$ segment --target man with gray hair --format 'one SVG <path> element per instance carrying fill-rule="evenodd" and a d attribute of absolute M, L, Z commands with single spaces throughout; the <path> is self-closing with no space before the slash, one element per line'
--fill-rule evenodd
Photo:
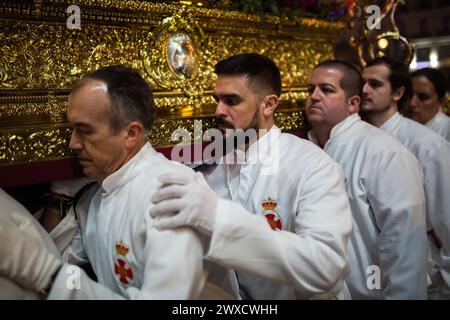
<path fill-rule="evenodd" d="M 207 274 L 203 266 L 203 243 L 201 237 L 191 229 L 181 228 L 175 230 L 159 231 L 153 227 L 154 221 L 148 214 L 153 204 L 149 198 L 160 185 L 157 176 L 162 173 L 176 172 L 194 176 L 194 171 L 180 164 L 170 161 L 154 150 L 146 138 L 154 119 L 154 103 L 151 89 L 137 71 L 123 66 L 112 66 L 97 70 L 83 78 L 73 90 L 69 98 L 67 117 L 73 128 L 69 146 L 76 154 L 85 175 L 95 179 L 96 183 L 89 185 L 67 215 L 53 230 L 53 234 L 70 234 L 64 244 L 57 243 L 62 252 L 63 260 L 49 253 L 30 226 L 29 220 L 19 217 L 2 217 L 0 223 L 3 227 L 0 233 L 0 274 L 13 280 L 25 288 L 40 292 L 49 292 L 49 298 L 64 299 L 193 299 L 198 297 L 204 286 Z M 74 268 L 72 264 L 81 264 L 90 262 L 99 283 L 88 278 L 84 271 Z"/>

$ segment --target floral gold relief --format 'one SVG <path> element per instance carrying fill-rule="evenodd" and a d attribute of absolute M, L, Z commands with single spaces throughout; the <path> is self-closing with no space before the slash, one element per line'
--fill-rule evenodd
<path fill-rule="evenodd" d="M 73 156 L 68 147 L 70 132 L 65 116 L 68 96 L 73 85 L 86 73 L 105 65 L 124 64 L 138 69 L 154 90 L 158 119 L 149 138 L 155 147 L 175 145 L 178 141 L 171 139 L 173 130 L 183 128 L 193 133 L 195 120 L 202 120 L 203 130 L 212 127 L 215 104 L 212 94 L 215 79 L 214 66 L 219 60 L 234 54 L 246 52 L 258 52 L 272 58 L 279 65 L 282 75 L 283 91 L 275 122 L 284 130 L 294 130 L 303 127 L 302 110 L 306 96 L 306 83 L 313 66 L 320 61 L 331 57 L 333 45 L 343 27 L 341 24 L 312 19 L 293 20 L 267 15 L 252 15 L 231 11 L 204 8 L 178 3 L 167 4 L 136 1 L 79 0 L 81 22 L 80 29 L 69 29 L 66 24 L 68 16 L 66 9 L 73 2 L 64 0 L 20 1 L 0 1 L 0 165 L 65 158 Z"/>

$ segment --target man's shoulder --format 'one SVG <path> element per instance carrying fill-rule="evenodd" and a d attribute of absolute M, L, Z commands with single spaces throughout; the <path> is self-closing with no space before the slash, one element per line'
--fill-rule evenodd
<path fill-rule="evenodd" d="M 441 140 L 441 137 L 435 132 L 431 129 L 415 121 L 405 117 L 402 118 L 403 126 L 403 130 L 416 141 L 419 143 L 425 139 L 430 141 L 439 143 L 439 140 Z"/>
<path fill-rule="evenodd" d="M 404 141 L 408 142 L 411 146 L 417 155 L 422 155 L 426 154 L 429 156 L 442 151 L 450 148 L 450 143 L 437 133 L 431 129 L 425 126 L 410 119 L 403 118 L 403 122 L 404 124 L 403 128 L 404 132 L 402 133 Z"/>
<path fill-rule="evenodd" d="M 409 152 L 398 139 L 379 128 L 372 125 L 368 123 L 361 121 L 362 130 L 357 134 L 369 147 L 368 151 L 372 153 L 387 153 L 400 151 L 403 152 Z"/>
<path fill-rule="evenodd" d="M 287 160 L 292 159 L 300 160 L 318 156 L 327 156 L 327 154 L 319 147 L 312 142 L 308 140 L 294 135 L 289 133 L 282 133 L 280 137 L 280 144 L 279 146 L 280 150 L 280 154 L 284 156 L 281 159 Z"/>
<path fill-rule="evenodd" d="M 129 187 L 141 189 L 145 192 L 153 192 L 158 183 L 157 181 L 158 177 L 164 174 L 170 173 L 193 174 L 193 170 L 190 168 L 178 162 L 167 159 L 164 155 L 158 153 L 158 154 L 151 158 L 144 161 L 136 168 L 137 172 L 134 176 L 129 182 Z"/>
<path fill-rule="evenodd" d="M 447 124 L 447 126 L 450 126 L 450 117 L 443 112 L 441 111 L 440 111 L 436 114 L 435 119 L 436 119 L 440 122 Z"/>
<path fill-rule="evenodd" d="M 157 152 L 153 157 L 145 162 L 145 170 L 142 170 L 144 175 L 153 175 L 156 173 L 161 174 L 169 172 L 189 173 L 193 171 L 190 167 L 181 163 L 167 158 L 161 153 Z"/>

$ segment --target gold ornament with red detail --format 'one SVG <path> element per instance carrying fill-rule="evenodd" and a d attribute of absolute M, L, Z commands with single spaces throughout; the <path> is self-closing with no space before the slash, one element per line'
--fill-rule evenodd
<path fill-rule="evenodd" d="M 114 267 L 114 271 L 116 278 L 121 284 L 126 286 L 130 284 L 133 280 L 134 274 L 132 268 L 126 258 L 126 256 L 129 252 L 129 248 L 121 241 L 116 243 L 115 247 L 117 255 L 115 256 Z"/>
<path fill-rule="evenodd" d="M 283 229 L 283 225 L 282 220 L 277 211 L 277 201 L 273 200 L 269 197 L 267 200 L 263 200 L 261 203 L 263 210 L 262 214 L 266 219 L 270 226 L 274 231 L 279 231 Z"/>

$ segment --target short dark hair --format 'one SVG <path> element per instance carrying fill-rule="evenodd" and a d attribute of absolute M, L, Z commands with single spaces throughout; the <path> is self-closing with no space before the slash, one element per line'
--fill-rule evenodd
<path fill-rule="evenodd" d="M 389 81 L 391 85 L 393 91 L 401 87 L 405 87 L 405 92 L 401 98 L 398 102 L 398 109 L 401 110 L 406 102 L 412 95 L 412 86 L 411 79 L 408 68 L 405 64 L 394 60 L 388 57 L 379 57 L 367 63 L 366 68 L 369 67 L 379 65 L 384 65 L 390 70 Z"/>
<path fill-rule="evenodd" d="M 426 77 L 432 84 L 437 95 L 440 100 L 444 98 L 446 94 L 448 83 L 447 78 L 444 73 L 437 69 L 431 68 L 424 68 L 413 72 L 411 75 L 412 78 L 422 76 Z"/>
<path fill-rule="evenodd" d="M 276 64 L 269 58 L 263 55 L 256 53 L 245 53 L 241 54 L 235 55 L 220 61 L 215 66 L 215 73 L 219 75 L 221 74 L 232 75 L 246 75 L 250 83 L 256 82 L 257 84 L 265 86 L 279 97 L 281 94 L 281 77 L 280 72 Z"/>
<path fill-rule="evenodd" d="M 320 68 L 330 68 L 339 70 L 342 74 L 339 84 L 345 93 L 347 98 L 357 95 L 357 96 L 361 96 L 362 91 L 363 81 L 360 73 L 358 69 L 352 65 L 346 62 L 339 60 L 327 60 L 320 63 L 314 67 L 314 70 Z"/>
<path fill-rule="evenodd" d="M 119 65 L 115 65 L 101 68 L 86 75 L 77 85 L 72 91 L 74 92 L 85 84 L 86 80 L 91 79 L 99 80 L 105 83 L 107 87 L 107 93 L 114 111 L 110 115 L 110 128 L 112 133 L 118 133 L 124 126 L 133 121 L 137 121 L 141 122 L 146 132 L 150 131 L 154 122 L 155 108 L 155 104 L 152 91 L 150 87 L 137 70 L 129 67 Z"/>

